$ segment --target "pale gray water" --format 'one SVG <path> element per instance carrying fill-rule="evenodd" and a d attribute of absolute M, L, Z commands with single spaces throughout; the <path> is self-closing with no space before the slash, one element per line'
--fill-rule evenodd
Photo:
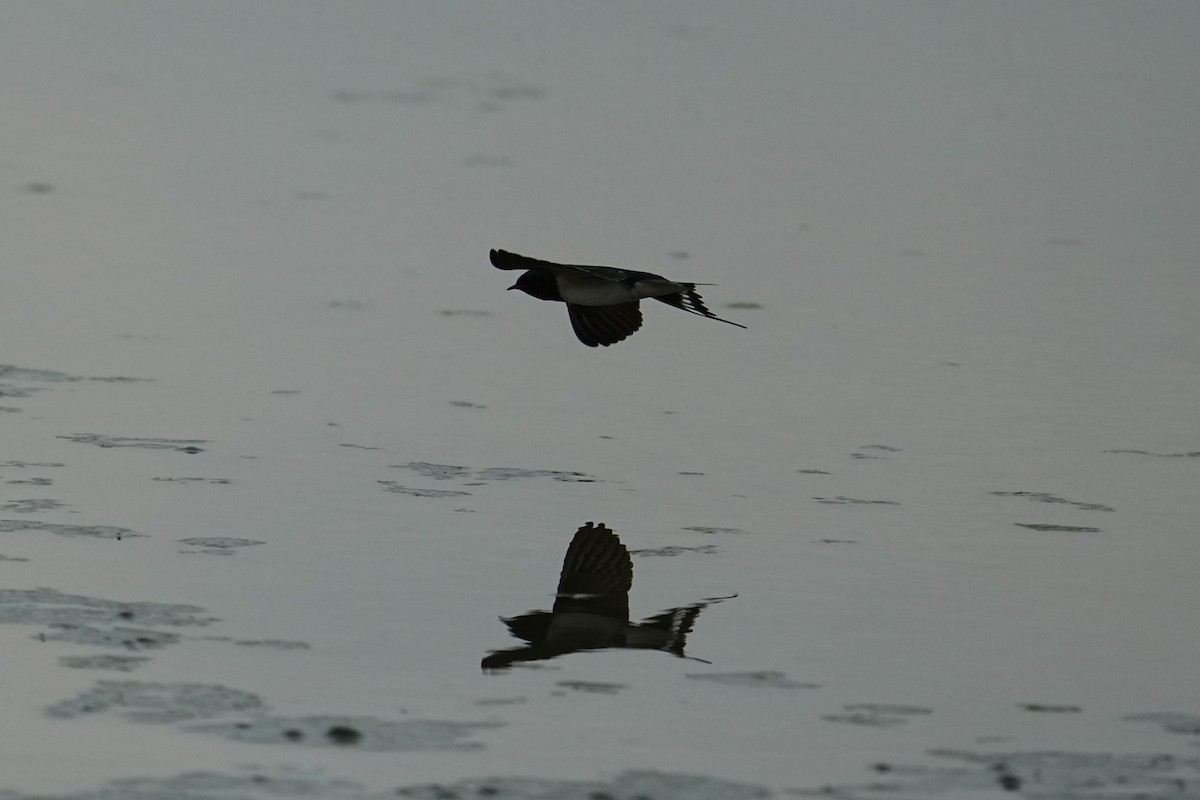
<path fill-rule="evenodd" d="M 826 789 L 834 796 L 1197 797 L 1200 712 L 1199 538 L 1200 180 L 1200 8 L 1189 4 L 388 4 L 10 3 L 0 30 L 0 225 L 5 243 L 0 348 L 0 796 L 184 798 L 433 796 L 742 797 Z M 689 661 L 649 649 L 582 652 L 493 675 L 479 669 L 486 652 L 519 646 L 497 618 L 549 607 L 568 541 L 584 521 L 606 522 L 632 553 L 631 619 L 738 594 L 702 609 L 686 642 Z M 750 327 L 744 332 L 653 304 L 641 332 L 609 349 L 587 349 L 572 337 L 564 308 L 518 294 L 486 258 L 493 246 L 560 261 L 619 265 L 701 282 L 712 311 Z"/>

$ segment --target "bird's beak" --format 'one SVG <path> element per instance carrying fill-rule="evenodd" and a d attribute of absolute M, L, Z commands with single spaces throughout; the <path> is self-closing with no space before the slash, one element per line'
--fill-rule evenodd
<path fill-rule="evenodd" d="M 515 284 L 507 288 L 507 290 L 511 290 L 516 289 L 519 287 Z"/>

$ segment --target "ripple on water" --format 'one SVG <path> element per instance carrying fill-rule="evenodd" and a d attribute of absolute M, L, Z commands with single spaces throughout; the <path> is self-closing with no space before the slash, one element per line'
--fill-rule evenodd
<path fill-rule="evenodd" d="M 71 525 L 48 523 L 29 520 L 0 519 L 0 532 L 13 532 L 25 530 L 36 530 L 45 531 L 56 535 L 70 537 L 88 537 L 120 540 L 145 536 L 123 527 L 98 525 Z"/>
<path fill-rule="evenodd" d="M 192 454 L 204 452 L 198 445 L 207 443 L 206 440 L 160 438 L 150 437 L 127 437 L 88 433 L 61 435 L 57 437 L 78 443 L 95 445 L 104 448 L 125 448 L 158 449 L 172 450 Z"/>
<path fill-rule="evenodd" d="M 214 717 L 222 714 L 264 708 L 262 700 L 256 694 L 219 685 L 177 682 L 173 683 L 101 680 L 75 697 L 53 704 L 46 709 L 47 715 L 56 718 L 72 718 L 110 712 L 133 722 L 161 724 Z"/>
<path fill-rule="evenodd" d="M 1181 758 L 1167 754 L 1042 751 L 1006 752 L 979 752 L 951 749 L 931 750 L 929 755 L 958 762 L 952 766 L 903 765 L 880 763 L 873 765 L 874 772 L 888 775 L 887 781 L 793 790 L 795 796 L 863 800 L 869 798 L 904 800 L 920 798 L 976 796 L 981 793 L 1019 792 L 1020 796 L 1072 800 L 1191 800 L 1200 797 L 1200 762 L 1194 758 Z"/>
<path fill-rule="evenodd" d="M 484 482 L 546 477 L 563 482 L 599 482 L 596 478 L 581 472 L 507 467 L 493 467 L 474 469 L 462 466 L 439 464 L 424 462 L 411 462 L 404 464 L 389 465 L 391 468 L 410 470 L 422 476 L 438 480 L 468 480 Z"/>
<path fill-rule="evenodd" d="M 351 716 L 262 717 L 189 725 L 188 730 L 218 735 L 236 741 L 259 744 L 298 745 L 312 747 L 348 747 L 375 752 L 399 752 L 479 749 L 483 745 L 466 740 L 476 731 L 504 726 L 499 722 L 465 722 L 430 720 L 387 720 L 374 717 Z"/>
<path fill-rule="evenodd" d="M 703 776 L 649 771 L 628 771 L 610 780 L 583 781 L 542 778 L 471 778 L 451 783 L 433 783 L 372 790 L 354 781 L 326 777 L 312 770 L 247 767 L 235 774 L 197 771 L 171 777 L 124 778 L 111 781 L 97 789 L 56 796 L 59 800 L 114 800 L 119 797 L 140 800 L 278 800 L 282 798 L 310 798 L 314 800 L 379 800 L 401 797 L 417 800 L 451 800 L 494 797 L 516 800 L 751 800 L 768 796 L 769 792 L 760 786 Z M 0 789 L 0 800 L 45 800 L 45 796 L 36 796 Z M 353 738 L 347 730 L 338 735 Z"/>
<path fill-rule="evenodd" d="M 746 672 L 689 674 L 685 677 L 693 680 L 710 682 L 722 685 L 755 688 L 808 689 L 820 688 L 820 684 L 797 682 L 787 677 L 784 673 L 775 671 L 750 671 Z"/>

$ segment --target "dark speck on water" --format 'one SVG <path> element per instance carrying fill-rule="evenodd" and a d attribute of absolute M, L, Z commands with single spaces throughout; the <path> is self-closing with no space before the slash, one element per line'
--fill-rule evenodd
<path fill-rule="evenodd" d="M 357 743 L 362 738 L 362 734 L 357 729 L 344 725 L 337 725 L 328 729 L 326 733 L 327 737 L 332 741 L 338 744 L 345 744 L 345 745 Z"/>

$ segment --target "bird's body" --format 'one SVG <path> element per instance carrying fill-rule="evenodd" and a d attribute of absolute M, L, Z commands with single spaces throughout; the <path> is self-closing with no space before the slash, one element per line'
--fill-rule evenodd
<path fill-rule="evenodd" d="M 501 270 L 527 270 L 510 289 L 517 289 L 539 299 L 566 303 L 576 336 L 587 346 L 608 346 L 626 338 L 641 327 L 642 319 L 639 300 L 652 298 L 690 313 L 744 328 L 745 326 L 717 317 L 705 305 L 694 287 L 705 284 L 675 282 L 653 273 L 604 266 L 570 265 L 538 260 L 501 250 L 491 250 L 490 262 Z"/>

